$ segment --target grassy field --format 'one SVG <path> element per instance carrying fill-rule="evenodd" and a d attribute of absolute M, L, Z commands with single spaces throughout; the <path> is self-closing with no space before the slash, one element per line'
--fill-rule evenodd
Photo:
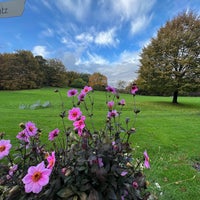
<path fill-rule="evenodd" d="M 136 149 L 135 154 L 142 156 L 143 151 L 146 149 L 150 157 L 151 166 L 151 170 L 145 170 L 146 177 L 149 182 L 149 189 L 157 195 L 158 199 L 165 200 L 198 200 L 200 193 L 200 171 L 194 168 L 192 164 L 200 162 L 200 97 L 178 97 L 179 104 L 175 105 L 171 103 L 172 97 L 160 97 L 136 96 L 136 105 L 141 111 L 138 116 L 135 124 L 136 130 L 136 134 L 132 137 L 133 146 Z M 10 91 L 0 91 L 0 132 L 6 132 L 6 138 L 12 139 L 12 143 L 16 143 L 16 135 L 20 130 L 18 124 L 21 122 L 33 121 L 36 125 L 42 129 L 43 133 L 44 141 L 47 141 L 47 136 L 50 131 L 55 128 L 62 128 L 62 123 L 59 117 L 61 110 L 61 104 L 59 94 L 54 92 L 54 88 L 43 88 L 45 89 L 32 90 Z M 94 95 L 95 102 L 94 106 L 95 108 L 94 112 L 95 126 L 100 126 L 104 124 L 105 116 L 107 112 L 105 105 L 105 92 L 95 92 Z M 133 116 L 133 100 L 132 96 L 123 94 L 120 98 L 125 98 L 127 103 L 122 114 L 124 118 L 128 116 Z M 50 100 L 51 107 L 32 110 L 30 109 L 19 109 L 19 105 L 33 105 L 38 99 L 42 103 Z M 72 107 L 71 99 L 67 98 L 67 89 L 60 89 L 65 103 L 64 105 L 67 110 Z M 161 188 L 156 187 L 157 182 Z M 70 124 L 66 118 L 66 123 Z"/>

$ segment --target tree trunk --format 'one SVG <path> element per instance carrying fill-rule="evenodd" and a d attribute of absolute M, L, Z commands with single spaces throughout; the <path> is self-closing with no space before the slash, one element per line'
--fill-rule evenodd
<path fill-rule="evenodd" d="M 178 100 L 178 90 L 176 90 L 175 92 L 174 90 L 172 103 L 178 103 L 177 98 Z"/>

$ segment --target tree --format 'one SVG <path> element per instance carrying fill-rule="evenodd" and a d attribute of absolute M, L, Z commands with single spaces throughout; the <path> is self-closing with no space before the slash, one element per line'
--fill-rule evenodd
<path fill-rule="evenodd" d="M 104 90 L 105 88 L 106 85 L 107 87 L 107 77 L 104 75 L 100 73 L 93 73 L 89 78 L 89 84 L 92 88 L 93 86 L 93 89 L 100 90 Z"/>
<path fill-rule="evenodd" d="M 143 48 L 140 61 L 141 65 L 138 72 L 139 76 L 138 75 L 137 83 L 142 90 L 149 94 L 160 95 L 171 95 L 173 92 L 173 98 L 172 102 L 177 103 L 178 94 L 181 93 L 191 91 L 189 92 L 193 92 L 199 89 L 200 81 L 200 17 L 192 12 L 185 12 L 180 14 L 172 20 L 167 22 L 164 27 L 161 27 L 157 34 L 156 38 L 153 38 L 148 46 Z"/>
<path fill-rule="evenodd" d="M 15 53 L 9 54 L 11 53 L 6 53 L 1 55 L 0 70 L 1 78 L 0 85 L 0 89 L 13 89 L 11 90 L 22 89 L 37 88 L 41 87 L 42 83 L 42 78 L 41 73 L 39 69 L 39 65 L 37 61 L 35 59 L 33 55 L 30 51 L 20 50 Z"/>
<path fill-rule="evenodd" d="M 47 80 L 48 84 L 46 85 L 50 86 L 57 87 L 62 87 L 67 85 L 67 76 L 66 69 L 64 65 L 60 60 L 56 59 L 48 59 L 47 61 L 47 65 L 45 70 L 48 75 Z"/>

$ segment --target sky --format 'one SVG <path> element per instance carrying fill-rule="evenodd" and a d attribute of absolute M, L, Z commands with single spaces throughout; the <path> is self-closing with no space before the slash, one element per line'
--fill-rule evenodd
<path fill-rule="evenodd" d="M 40 55 L 47 59 L 54 58 L 61 60 L 68 71 L 73 71 L 92 74 L 98 72 L 104 75 L 108 78 L 108 84 L 115 87 L 120 81 L 124 81 L 128 84 L 137 78 L 137 74 L 140 64 L 139 59 L 143 48 L 149 44 L 152 38 L 156 36 L 159 29 L 166 24 L 166 22 L 172 19 L 182 12 L 193 11 L 200 16 L 200 0 L 55 0 L 26 0 L 24 10 L 21 16 L 6 18 L 0 18 L 0 53 L 13 53 L 19 50 L 27 50 L 32 52 L 35 56 Z M 0 2 L 6 2 L 6 0 L 0 0 Z"/>

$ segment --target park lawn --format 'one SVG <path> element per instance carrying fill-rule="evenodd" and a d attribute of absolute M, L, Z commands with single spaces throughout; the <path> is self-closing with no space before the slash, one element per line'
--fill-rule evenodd
<path fill-rule="evenodd" d="M 200 193 L 200 172 L 193 167 L 193 163 L 200 163 L 200 97 L 178 97 L 179 104 L 171 104 L 172 97 L 136 96 L 136 105 L 141 111 L 138 115 L 136 121 L 132 126 L 136 128 L 136 132 L 132 137 L 132 144 L 134 149 L 133 154 L 134 157 L 141 156 L 146 148 L 150 157 L 151 169 L 145 171 L 146 178 L 149 182 L 149 190 L 154 193 L 160 199 L 169 200 L 187 200 L 189 199 L 198 200 Z M 42 129 L 42 137 L 43 141 L 50 145 L 47 139 L 49 132 L 57 127 L 63 130 L 62 122 L 59 116 L 62 110 L 59 94 L 54 92 L 55 88 L 42 88 L 42 89 L 11 91 L 0 91 L 0 132 L 6 132 L 5 139 L 12 139 L 12 144 L 17 144 L 16 135 L 20 130 L 18 123 L 30 121 L 34 122 L 38 127 Z M 105 121 L 107 112 L 105 104 L 105 93 L 96 91 L 92 94 L 94 98 L 94 124 L 95 128 L 102 127 Z M 133 109 L 133 97 L 128 94 L 122 94 L 120 98 L 125 98 L 126 104 L 122 113 L 122 119 L 134 116 Z M 20 104 L 29 105 L 34 104 L 38 99 L 42 103 L 50 100 L 51 107 L 33 110 L 29 109 L 19 109 Z M 62 98 L 67 112 L 72 106 L 72 99 L 67 98 L 67 92 L 69 88 L 58 89 L 62 95 Z M 65 119 L 66 127 L 72 123 Z M 89 126 L 92 127 L 91 120 L 88 120 Z M 160 186 L 160 189 L 156 187 L 157 182 Z"/>

